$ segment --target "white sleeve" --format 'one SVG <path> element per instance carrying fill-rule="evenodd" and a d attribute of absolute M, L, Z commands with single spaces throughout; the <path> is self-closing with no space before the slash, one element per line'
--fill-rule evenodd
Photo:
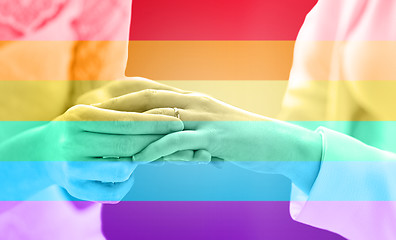
<path fill-rule="evenodd" d="M 293 219 L 300 222 L 337 233 L 350 239 L 396 239 L 396 154 L 378 149 L 367 145 L 349 136 L 324 128 L 317 129 L 323 136 L 323 152 L 321 169 L 308 196 L 293 185 L 290 208 L 290 212 Z"/>

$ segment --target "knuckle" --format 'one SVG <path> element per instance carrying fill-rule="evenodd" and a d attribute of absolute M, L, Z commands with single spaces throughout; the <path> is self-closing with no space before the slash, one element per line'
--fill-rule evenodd
<path fill-rule="evenodd" d="M 205 108 L 205 107 L 209 106 L 212 102 L 212 98 L 208 96 L 202 95 L 204 96 L 200 96 L 200 102 L 201 106 Z"/>
<path fill-rule="evenodd" d="M 81 108 L 85 105 L 79 104 L 77 105 L 75 105 L 71 107 L 65 112 L 70 113 L 78 112 L 80 108 Z"/>
<path fill-rule="evenodd" d="M 121 166 L 116 170 L 115 177 L 115 179 L 113 179 L 117 182 L 124 182 L 129 179 L 131 173 L 131 169 L 126 165 L 128 164 L 125 164 Z"/>
<path fill-rule="evenodd" d="M 150 101 L 152 101 L 154 97 L 158 92 L 158 90 L 150 89 L 145 89 L 140 92 L 142 101 L 145 103 L 143 105 L 146 109 L 149 105 Z"/>
<path fill-rule="evenodd" d="M 113 98 L 101 106 L 104 108 L 109 109 L 113 109 L 117 106 L 120 99 L 120 97 L 115 97 Z"/>
<path fill-rule="evenodd" d="M 191 98 L 193 103 L 198 103 L 199 106 L 206 106 L 210 104 L 213 100 L 213 98 L 205 94 L 195 92 L 193 93 L 188 94 Z"/>
<path fill-rule="evenodd" d="M 141 91 L 142 94 L 144 98 L 149 99 L 153 97 L 157 92 L 158 94 L 158 91 L 153 89 L 145 89 Z"/>
<path fill-rule="evenodd" d="M 65 114 L 67 119 L 65 120 L 74 121 L 79 121 L 83 120 L 86 114 L 84 113 L 90 108 L 86 105 L 78 104 L 80 105 L 76 105 L 68 109 Z"/>

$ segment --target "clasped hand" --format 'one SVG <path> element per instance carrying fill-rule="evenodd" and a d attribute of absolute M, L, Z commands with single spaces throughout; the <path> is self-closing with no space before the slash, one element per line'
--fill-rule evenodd
<path fill-rule="evenodd" d="M 205 95 L 197 93 L 167 90 L 153 90 L 147 89 L 116 97 L 93 105 L 76 105 L 47 126 L 46 142 L 51 150 L 45 154 L 46 166 L 51 177 L 57 184 L 65 188 L 71 195 L 84 200 L 107 202 L 118 202 L 128 193 L 133 183 L 132 173 L 139 164 L 164 162 L 194 164 L 210 163 L 212 159 L 229 161 L 237 165 L 254 171 L 283 174 L 285 162 L 294 160 L 293 152 L 303 152 L 304 148 L 291 138 L 288 129 L 308 139 L 318 137 L 309 132 L 284 123 L 242 110 Z"/>

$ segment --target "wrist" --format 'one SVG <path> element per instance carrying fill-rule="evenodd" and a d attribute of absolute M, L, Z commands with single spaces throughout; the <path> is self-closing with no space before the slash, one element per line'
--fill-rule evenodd
<path fill-rule="evenodd" d="M 295 134 L 291 134 L 292 142 L 291 146 L 293 154 L 292 155 L 293 157 L 288 161 L 286 166 L 282 169 L 282 174 L 287 177 L 298 187 L 308 195 L 318 175 L 320 169 L 322 154 L 322 138 L 320 133 L 297 126 L 294 126 Z"/>

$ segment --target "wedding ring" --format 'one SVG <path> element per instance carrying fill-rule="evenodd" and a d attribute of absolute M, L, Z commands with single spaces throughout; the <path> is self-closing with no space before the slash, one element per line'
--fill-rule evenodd
<path fill-rule="evenodd" d="M 173 108 L 175 117 L 176 117 L 181 120 L 180 115 L 179 109 L 177 108 Z"/>

